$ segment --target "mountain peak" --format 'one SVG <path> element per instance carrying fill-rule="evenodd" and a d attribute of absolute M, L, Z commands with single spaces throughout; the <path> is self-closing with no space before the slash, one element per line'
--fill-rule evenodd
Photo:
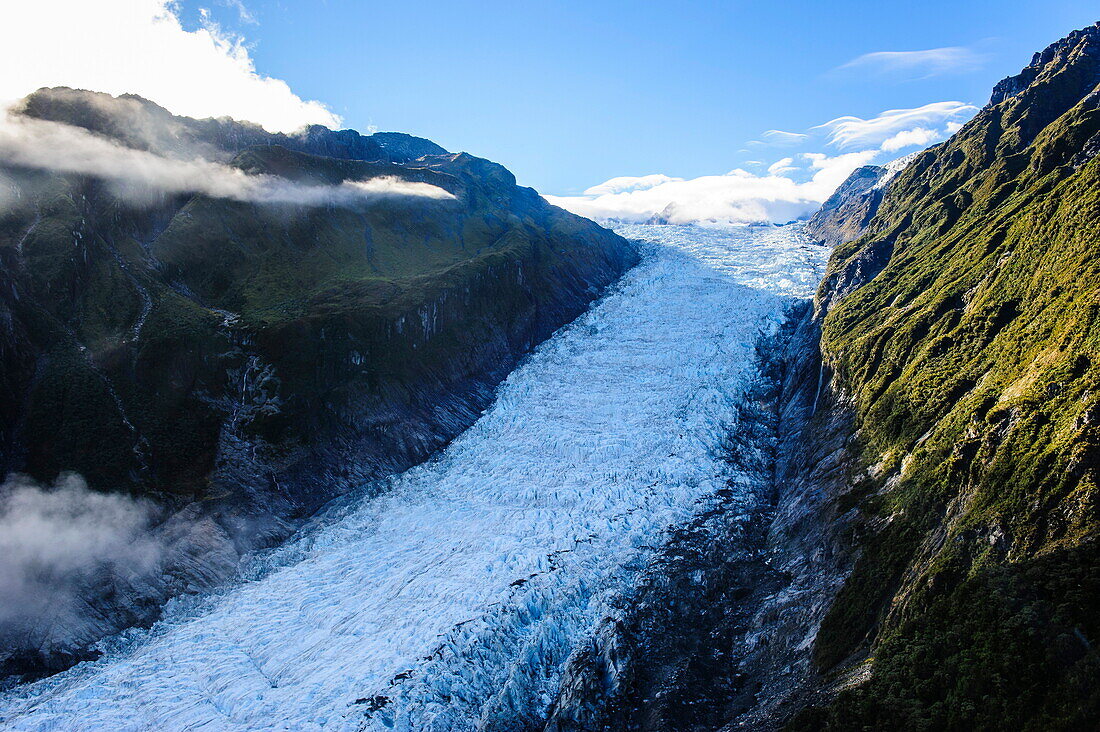
<path fill-rule="evenodd" d="M 988 106 L 994 106 L 1019 95 L 1045 74 L 1052 74 L 1063 68 L 1078 66 L 1082 71 L 1079 99 L 1089 93 L 1100 81 L 1100 21 L 1090 26 L 1072 32 L 1034 55 L 1029 65 L 1016 75 L 1005 78 L 994 87 Z"/>

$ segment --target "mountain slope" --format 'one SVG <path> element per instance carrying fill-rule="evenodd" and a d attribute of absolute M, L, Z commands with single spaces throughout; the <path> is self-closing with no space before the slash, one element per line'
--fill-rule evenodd
<path fill-rule="evenodd" d="M 24 102 L 21 116 L 91 131 L 97 140 L 158 156 L 137 160 L 229 165 L 222 176 L 302 192 L 357 190 L 354 182 L 377 182 L 383 191 L 346 202 L 263 202 L 127 186 L 110 177 L 14 165 L 4 166 L 0 237 L 0 474 L 24 473 L 45 482 L 68 470 L 79 472 L 94 490 L 121 493 L 153 502 L 158 541 L 166 545 L 163 566 L 152 576 L 129 577 L 124 570 L 83 577 L 80 601 L 92 608 L 80 620 L 5 624 L 6 671 L 17 672 L 63 667 L 104 632 L 153 617 L 160 601 L 176 592 L 211 586 L 232 572 L 239 554 L 276 541 L 330 498 L 421 460 L 469 425 L 491 400 L 494 388 L 530 348 L 582 312 L 590 301 L 638 259 L 631 245 L 612 233 L 548 204 L 499 165 L 407 136 L 370 137 L 315 127 L 295 136 L 272 135 L 244 122 L 176 118 L 145 100 L 63 90 L 38 91 Z M 430 198 L 385 193 L 389 189 L 438 191 Z"/>
<path fill-rule="evenodd" d="M 914 729 L 985 729 L 1011 722 L 1021 729 L 1080 729 L 1100 719 L 1097 605 L 1100 601 L 1097 484 L 1100 467 L 1100 192 L 1100 29 L 1099 25 L 1072 34 L 1038 54 L 1021 74 L 999 84 L 989 105 L 949 141 L 917 157 L 891 184 L 862 237 L 836 250 L 817 302 L 823 314 L 822 347 L 835 401 L 855 414 L 860 471 L 837 500 L 859 509 L 851 538 L 859 559 L 820 627 L 813 658 L 825 677 L 849 678 L 834 701 L 803 714 L 793 727 L 849 729 L 867 724 Z M 858 668 L 861 684 L 842 674 Z"/>
<path fill-rule="evenodd" d="M 853 172 L 806 222 L 806 231 L 808 235 L 822 243 L 835 247 L 846 244 L 859 237 L 864 233 L 880 205 L 887 186 L 919 153 L 914 153 L 895 160 L 883 166 L 869 165 L 860 167 Z"/>
<path fill-rule="evenodd" d="M 869 165 L 856 169 L 807 221 L 806 231 L 812 237 L 833 247 L 849 242 L 860 235 L 877 209 L 882 197 L 883 185 L 888 173 L 887 169 L 881 166 Z"/>

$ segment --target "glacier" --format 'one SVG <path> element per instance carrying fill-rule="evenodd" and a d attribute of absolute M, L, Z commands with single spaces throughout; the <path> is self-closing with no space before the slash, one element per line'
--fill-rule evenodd
<path fill-rule="evenodd" d="M 763 476 L 749 474 L 727 455 L 741 404 L 759 380 L 756 345 L 781 327 L 794 303 L 812 296 L 830 251 L 807 240 L 799 223 L 783 226 L 621 225 L 619 233 L 638 242 L 644 259 L 585 313 L 534 350 L 501 386 L 493 404 L 475 424 L 431 460 L 334 504 L 283 547 L 253 558 L 237 584 L 211 596 L 178 599 L 151 630 L 132 630 L 105 643 L 103 657 L 41 681 L 9 689 L 0 698 L 0 727 L 17 730 L 454 730 L 521 727 L 538 722 L 553 698 L 564 662 L 600 621 L 621 607 L 670 528 L 687 521 L 716 491 L 734 489 L 748 515 Z"/>

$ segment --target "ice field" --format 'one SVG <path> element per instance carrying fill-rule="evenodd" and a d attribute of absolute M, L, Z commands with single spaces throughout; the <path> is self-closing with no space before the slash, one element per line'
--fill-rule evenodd
<path fill-rule="evenodd" d="M 739 400 L 756 377 L 753 348 L 760 333 L 775 332 L 792 300 L 812 296 L 829 250 L 806 242 L 799 227 L 713 227 L 687 226 L 622 226 L 620 234 L 643 241 L 644 260 L 588 312 L 542 345 L 508 378 L 482 418 L 434 459 L 396 477 L 381 497 L 347 502 L 281 549 L 257 560 L 246 580 L 205 601 L 176 602 L 159 625 L 115 642 L 102 659 L 0 696 L 0 727 L 22 730 L 280 730 L 471 730 L 495 721 L 538 718 L 552 698 L 560 670 L 572 649 L 628 592 L 667 528 L 688 518 L 713 491 L 760 479 L 734 473 L 724 455 Z"/>

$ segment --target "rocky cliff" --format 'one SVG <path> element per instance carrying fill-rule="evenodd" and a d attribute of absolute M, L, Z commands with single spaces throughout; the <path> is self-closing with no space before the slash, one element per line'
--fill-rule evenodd
<path fill-rule="evenodd" d="M 1100 23 L 1051 45 L 1018 76 L 999 83 L 990 104 L 948 141 L 917 156 L 883 186 L 884 170 L 858 170 L 812 223 L 813 236 L 838 245 L 814 303 L 787 337 L 786 354 L 771 364 L 772 392 L 761 394 L 756 425 L 777 435 L 769 489 L 761 488 L 760 510 L 746 521 L 717 509 L 673 536 L 634 604 L 603 625 L 589 647 L 574 654 L 547 726 L 549 730 L 878 729 L 1087 729 L 1100 720 L 1100 624 L 1097 481 L 1100 477 L 1100 196 Z M 745 458 L 735 434 L 733 459 Z"/>
<path fill-rule="evenodd" d="M 861 234 L 876 211 L 881 200 L 884 187 L 882 183 L 888 172 L 885 167 L 869 165 L 856 169 L 823 204 L 821 208 L 807 221 L 806 232 L 817 241 L 834 247 L 857 238 Z"/>
<path fill-rule="evenodd" d="M 156 572 L 129 574 L 116 568 L 82 576 L 80 623 L 21 618 L 4 625 L 0 670 L 16 673 L 57 669 L 80 657 L 92 641 L 127 624 L 151 620 L 165 597 L 212 586 L 232 574 L 242 553 L 276 542 L 328 500 L 423 459 L 474 421 L 491 399 L 495 387 L 527 350 L 577 315 L 638 258 L 630 244 L 603 228 L 551 206 L 499 165 L 409 136 L 311 128 L 298 135 L 273 135 L 243 122 L 178 118 L 146 100 L 59 89 L 39 91 L 23 102 L 15 117 L 51 125 L 46 132 L 79 128 L 90 150 L 142 163 L 145 182 L 166 171 L 193 171 L 236 185 L 260 185 L 274 200 L 133 184 L 124 176 L 78 168 L 93 153 L 74 149 L 56 166 L 26 162 L 3 166 L 0 221 L 0 475 L 25 474 L 45 483 L 70 470 L 83 476 L 94 491 L 128 495 L 149 507 L 160 556 Z M 437 191 L 432 197 L 404 196 L 402 191 Z M 336 191 L 342 198 L 316 200 L 319 191 Z"/>
<path fill-rule="evenodd" d="M 883 166 L 867 165 L 855 170 L 822 205 L 820 209 L 806 222 L 806 233 L 820 243 L 833 247 L 853 241 L 865 232 L 876 212 L 890 183 L 918 154 L 914 153 L 902 157 Z"/>

